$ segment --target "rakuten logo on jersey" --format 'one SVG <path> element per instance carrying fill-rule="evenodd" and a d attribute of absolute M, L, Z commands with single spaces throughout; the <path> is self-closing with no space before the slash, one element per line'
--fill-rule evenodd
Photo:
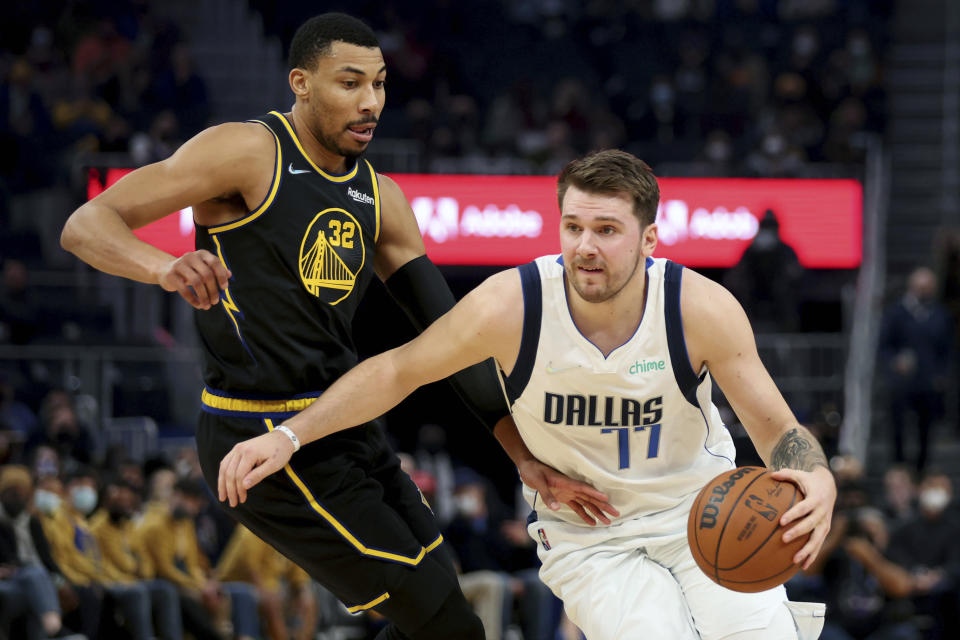
<path fill-rule="evenodd" d="M 750 240 L 756 235 L 759 224 L 757 217 L 742 205 L 731 211 L 722 206 L 715 207 L 712 211 L 702 207 L 695 208 L 691 214 L 687 202 L 683 200 L 667 200 L 659 203 L 657 213 L 658 237 L 660 243 L 669 246 L 691 239 L 726 240 Z"/>
<path fill-rule="evenodd" d="M 543 227 L 543 219 L 541 214 L 534 210 L 523 210 L 515 204 L 510 204 L 502 209 L 490 203 L 482 208 L 474 205 L 468 205 L 462 208 L 458 200 L 451 197 L 416 197 L 411 200 L 411 206 L 415 214 L 421 234 L 435 242 L 442 243 L 460 236 L 466 237 L 501 238 L 539 237 Z"/>

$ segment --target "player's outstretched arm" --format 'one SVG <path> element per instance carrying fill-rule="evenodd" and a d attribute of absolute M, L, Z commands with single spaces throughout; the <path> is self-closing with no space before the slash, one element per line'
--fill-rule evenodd
<path fill-rule="evenodd" d="M 417 338 L 407 344 L 363 361 L 344 375 L 330 387 L 309 407 L 284 423 L 303 444 L 376 418 L 392 408 L 418 387 L 444 378 L 468 366 L 492 357 L 511 368 L 519 350 L 523 318 L 522 292 L 518 270 L 509 270 L 493 276 L 463 298 L 454 308 L 431 325 Z M 236 445 L 221 462 L 218 480 L 219 500 L 229 500 L 231 507 L 246 500 L 246 491 L 265 477 L 286 465 L 294 451 L 294 443 L 283 433 L 274 431 Z"/>
<path fill-rule="evenodd" d="M 241 195 L 248 202 L 254 201 L 260 189 L 265 194 L 268 187 L 275 155 L 273 136 L 261 125 L 249 123 L 228 123 L 205 130 L 184 144 L 168 159 L 140 168 L 126 176 L 92 200 L 79 207 L 68 219 L 61 234 L 61 246 L 98 270 L 145 283 L 158 284 L 168 291 L 176 291 L 195 307 L 206 309 L 219 301 L 219 290 L 226 287 L 230 272 L 208 251 L 195 251 L 178 258 L 139 240 L 131 231 L 182 209 L 225 196 Z"/>
<path fill-rule="evenodd" d="M 692 366 L 696 372 L 706 365 L 747 431 L 759 454 L 774 473 L 774 479 L 794 481 L 806 497 L 782 516 L 781 525 L 794 524 L 784 535 L 785 542 L 811 532 L 809 542 L 794 556 L 794 562 L 808 568 L 818 553 L 829 530 L 836 494 L 836 485 L 822 448 L 813 435 L 797 421 L 759 358 L 750 324 L 741 306 L 725 288 L 686 268 L 683 272 L 681 299 L 684 333 Z"/>

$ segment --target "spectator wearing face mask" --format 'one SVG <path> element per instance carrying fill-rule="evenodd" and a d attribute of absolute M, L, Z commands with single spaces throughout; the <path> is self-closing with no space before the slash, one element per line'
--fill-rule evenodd
<path fill-rule="evenodd" d="M 960 617 L 957 610 L 960 579 L 960 546 L 956 543 L 960 535 L 960 519 L 950 507 L 953 495 L 951 478 L 942 472 L 933 470 L 927 474 L 920 483 L 918 497 L 918 513 L 911 521 L 897 529 L 892 535 L 889 550 L 890 559 L 908 570 L 912 575 L 911 594 L 918 613 L 927 616 L 932 627 L 930 638 L 946 640 L 960 637 Z"/>
<path fill-rule="evenodd" d="M 726 286 L 734 293 L 745 309 L 755 330 L 775 332 L 791 332 L 800 329 L 800 303 L 798 292 L 804 275 L 804 271 L 793 248 L 783 240 L 780 234 L 780 223 L 772 210 L 767 210 L 760 221 L 757 233 L 736 264 L 727 275 Z"/>
<path fill-rule="evenodd" d="M 135 640 L 149 640 L 154 637 L 150 608 L 150 595 L 143 584 L 136 582 L 124 582 L 121 575 L 114 573 L 109 565 L 105 565 L 99 545 L 88 520 L 98 503 L 97 482 L 95 474 L 89 469 L 80 467 L 68 476 L 66 491 L 68 499 L 60 508 L 57 515 L 44 521 L 45 531 L 50 539 L 54 557 L 69 581 L 75 585 L 92 590 L 97 594 L 109 594 L 109 603 L 118 607 L 122 615 L 124 629 Z"/>
<path fill-rule="evenodd" d="M 142 585 L 149 595 L 151 607 L 158 637 L 162 640 L 183 640 L 180 606 L 177 591 L 170 582 L 156 578 L 153 565 L 132 520 L 134 515 L 137 498 L 135 490 L 129 483 L 117 476 L 105 480 L 102 495 L 102 507 L 90 518 L 90 528 L 100 548 L 104 573 L 121 585 Z"/>
<path fill-rule="evenodd" d="M 47 477 L 59 477 L 61 469 L 59 456 L 54 448 L 46 445 L 41 445 L 32 451 L 30 458 L 30 470 L 34 477 L 39 481 Z"/>
<path fill-rule="evenodd" d="M 895 462 L 905 462 L 905 435 L 912 416 L 915 420 L 918 438 L 918 448 L 915 467 L 922 474 L 928 458 L 928 444 L 933 423 L 941 415 L 948 377 L 953 335 L 952 321 L 947 310 L 936 300 L 937 278 L 930 268 L 918 267 L 911 272 L 904 296 L 885 310 L 879 342 L 879 369 L 885 377 L 887 396 L 889 400 Z"/>
<path fill-rule="evenodd" d="M 50 447 L 58 454 L 62 470 L 70 471 L 91 463 L 90 455 L 96 448 L 89 428 L 80 421 L 70 395 L 63 391 L 54 390 L 48 393 L 42 401 L 39 415 L 41 428 L 33 433 L 26 443 L 25 450 L 29 455 L 41 446 Z"/>
<path fill-rule="evenodd" d="M 39 520 L 28 509 L 33 490 L 33 482 L 26 467 L 15 465 L 0 467 L 0 599 L 4 606 L 0 607 L 0 637 L 5 631 L 11 638 L 10 627 L 15 621 L 22 625 L 17 629 L 28 640 L 57 636 L 67 632 L 63 625 L 57 590 L 54 584 L 54 576 L 59 577 L 59 568 L 53 560 Z"/>
<path fill-rule="evenodd" d="M 882 508 L 892 527 L 896 528 L 910 521 L 915 517 L 918 488 L 913 470 L 909 467 L 901 464 L 892 466 L 886 469 L 883 476 L 883 489 Z"/>
<path fill-rule="evenodd" d="M 34 498 L 34 505 L 41 523 L 43 532 L 50 545 L 51 556 L 59 568 L 63 579 L 58 586 L 66 623 L 90 638 L 96 638 L 99 631 L 100 615 L 103 603 L 103 589 L 76 567 L 73 530 L 68 513 L 70 498 L 58 476 L 48 475 L 38 480 Z"/>
<path fill-rule="evenodd" d="M 824 600 L 830 612 L 821 635 L 821 640 L 915 640 L 919 633 L 909 600 L 912 587 L 911 574 L 906 568 L 890 560 L 888 556 L 889 532 L 887 519 L 881 510 L 870 506 L 862 506 L 852 509 L 840 509 L 834 516 L 831 528 L 820 554 L 807 571 L 807 575 L 821 575 L 822 593 L 818 596 Z"/>
<path fill-rule="evenodd" d="M 178 479 L 168 497 L 162 486 L 154 484 L 153 498 L 138 529 L 142 542 L 156 571 L 156 576 L 172 583 L 177 588 L 184 627 L 198 640 L 218 640 L 221 636 L 216 627 L 222 622 L 224 611 L 229 604 L 221 584 L 212 577 L 209 559 L 204 556 L 199 545 L 194 520 L 203 508 L 207 499 L 206 490 L 194 481 Z M 234 620 L 235 632 L 240 636 L 256 636 L 260 624 L 256 615 L 256 602 L 244 606 L 234 606 L 234 612 L 244 617 L 239 625 Z M 165 477 L 154 475 L 153 482 Z"/>
<path fill-rule="evenodd" d="M 542 640 L 555 637 L 560 605 L 549 590 L 538 578 L 534 551 L 524 523 L 511 519 L 507 508 L 498 500 L 491 485 L 473 469 L 461 467 L 455 471 L 456 484 L 453 496 L 457 514 L 444 530 L 444 538 L 455 554 L 461 572 L 460 581 L 466 597 L 483 621 L 487 640 L 500 640 L 513 620 L 514 602 L 517 606 L 517 620 L 525 639 Z"/>

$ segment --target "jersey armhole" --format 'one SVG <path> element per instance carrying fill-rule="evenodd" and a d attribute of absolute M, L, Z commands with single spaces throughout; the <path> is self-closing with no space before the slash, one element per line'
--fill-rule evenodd
<path fill-rule="evenodd" d="M 374 196 L 375 220 L 375 225 L 374 242 L 378 244 L 381 225 L 381 205 L 379 185 L 379 177 L 373 168 L 370 162 L 364 159 L 371 176 L 371 183 Z"/>
<path fill-rule="evenodd" d="M 267 194 L 259 205 L 248 214 L 232 222 L 207 228 L 208 234 L 212 235 L 231 230 L 241 227 L 259 218 L 273 203 L 283 178 L 282 167 L 282 152 L 280 140 L 272 127 L 265 120 L 255 119 L 244 122 L 258 124 L 266 128 L 274 138 L 275 148 L 274 174 Z"/>
<path fill-rule="evenodd" d="M 538 266 L 534 261 L 518 267 L 521 279 L 524 307 L 524 313 L 521 343 L 516 363 L 510 375 L 505 379 L 508 398 L 512 405 L 523 392 L 531 376 L 536 359 L 539 340 L 543 306 L 541 281 Z"/>
<path fill-rule="evenodd" d="M 665 262 L 664 288 L 665 323 L 669 353 L 676 382 L 683 395 L 693 406 L 698 407 L 697 390 L 701 380 L 691 367 L 683 331 L 681 307 L 681 291 L 683 267 L 671 261 Z"/>

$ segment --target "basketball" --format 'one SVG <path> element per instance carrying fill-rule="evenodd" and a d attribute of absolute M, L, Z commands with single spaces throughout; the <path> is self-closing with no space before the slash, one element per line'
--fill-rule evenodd
<path fill-rule="evenodd" d="M 792 506 L 803 499 L 803 494 L 794 483 L 774 480 L 769 470 L 761 467 L 747 466 L 723 472 L 714 478 L 699 493 L 688 517 L 688 540 L 693 556 L 701 570 L 715 582 L 734 591 L 752 593 L 772 588 L 785 582 L 801 567 L 791 560 L 808 540 L 809 534 L 784 545 L 782 538 L 785 528 L 779 525 L 780 518 Z"/>

